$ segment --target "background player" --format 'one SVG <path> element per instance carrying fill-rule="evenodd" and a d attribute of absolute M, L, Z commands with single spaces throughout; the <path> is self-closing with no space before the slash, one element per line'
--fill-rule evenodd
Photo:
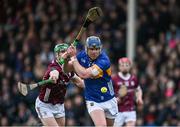
<path fill-rule="evenodd" d="M 93 36 L 91 36 L 87 38 L 86 43 L 85 50 L 80 52 L 76 57 L 76 48 L 72 46 L 68 49 L 68 53 L 69 53 L 71 57 L 71 61 L 67 64 L 64 65 L 64 70 L 66 71 L 70 71 L 70 69 L 74 69 L 74 70 L 80 77 L 84 79 L 85 87 L 85 97 L 88 111 L 96 127 L 97 126 L 112 126 L 114 122 L 114 119 L 118 111 L 117 106 L 117 101 L 114 96 L 114 92 L 111 79 L 111 76 L 110 61 L 108 57 L 104 51 L 102 51 L 102 46 L 101 41 L 99 37 Z"/>
<path fill-rule="evenodd" d="M 62 66 L 59 62 L 60 58 L 61 58 L 63 53 L 67 50 L 68 46 L 67 44 L 57 44 L 54 49 L 54 52 L 56 56 L 56 59 L 52 61 L 49 65 L 47 70 L 43 78 L 44 80 L 49 79 L 53 79 L 54 83 L 41 86 L 39 96 L 37 97 L 35 106 L 38 116 L 41 120 L 44 126 L 64 126 L 65 124 L 65 116 L 64 101 L 66 92 L 66 88 L 68 83 L 70 80 L 78 86 L 83 87 L 83 82 L 78 76 L 73 73 L 64 73 L 62 70 Z"/>
<path fill-rule="evenodd" d="M 115 126 L 122 126 L 125 122 L 126 126 L 135 126 L 136 118 L 136 113 L 135 108 L 134 97 L 136 97 L 136 100 L 137 104 L 143 104 L 142 95 L 142 91 L 138 83 L 136 76 L 130 73 L 130 70 L 132 66 L 132 64 L 130 60 L 128 58 L 124 57 L 125 58 L 120 58 L 118 62 L 119 64 L 119 72 L 114 76 L 112 78 L 114 85 L 114 87 L 118 102 L 118 106 L 119 112 L 115 120 Z"/>

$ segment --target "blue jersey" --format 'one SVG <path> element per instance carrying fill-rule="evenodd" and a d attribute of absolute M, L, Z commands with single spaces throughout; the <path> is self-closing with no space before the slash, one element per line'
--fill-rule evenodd
<path fill-rule="evenodd" d="M 96 60 L 92 61 L 89 57 L 85 51 L 81 51 L 77 56 L 77 58 L 79 62 L 83 67 L 88 68 L 90 67 L 97 68 L 98 72 L 98 75 L 93 78 L 90 78 L 84 79 L 85 87 L 85 99 L 91 101 L 99 102 L 103 102 L 112 99 L 114 96 L 114 92 L 112 83 L 111 78 L 111 74 L 110 61 L 108 57 L 105 52 L 102 51 L 102 52 L 98 57 Z M 107 88 L 107 92 L 103 93 L 101 91 L 102 86 Z"/>

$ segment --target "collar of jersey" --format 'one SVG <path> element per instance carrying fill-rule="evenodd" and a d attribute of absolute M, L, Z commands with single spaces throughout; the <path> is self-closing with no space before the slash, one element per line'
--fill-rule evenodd
<path fill-rule="evenodd" d="M 129 80 L 131 76 L 131 75 L 132 74 L 128 73 L 125 75 L 124 75 L 120 72 L 118 72 L 118 74 L 121 78 L 125 80 Z"/>

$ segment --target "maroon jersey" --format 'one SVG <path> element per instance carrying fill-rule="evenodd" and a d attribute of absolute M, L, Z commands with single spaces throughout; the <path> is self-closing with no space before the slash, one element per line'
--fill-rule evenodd
<path fill-rule="evenodd" d="M 114 90 L 115 90 L 116 97 L 118 96 L 118 92 L 120 88 L 120 86 L 125 85 L 127 87 L 127 91 L 128 91 L 126 96 L 120 98 L 120 103 L 119 101 L 118 106 L 119 112 L 131 111 L 135 110 L 135 104 L 134 100 L 135 96 L 135 91 L 138 86 L 138 82 L 136 76 L 132 75 L 129 75 L 129 77 L 125 79 L 122 75 L 123 74 L 119 73 L 118 74 L 112 77 L 113 82 L 114 86 Z"/>
<path fill-rule="evenodd" d="M 54 59 L 49 65 L 47 70 L 43 78 L 44 80 L 49 79 L 50 76 L 50 72 L 53 70 L 57 70 L 59 73 L 59 77 L 56 84 L 49 84 L 42 86 L 41 86 L 40 90 L 39 99 L 44 102 L 47 103 L 51 103 L 53 104 L 62 103 L 60 104 L 64 103 L 64 100 L 66 92 L 66 88 L 68 83 L 71 77 L 72 78 L 74 75 L 74 73 L 69 73 L 67 74 L 62 71 L 62 68 Z"/>

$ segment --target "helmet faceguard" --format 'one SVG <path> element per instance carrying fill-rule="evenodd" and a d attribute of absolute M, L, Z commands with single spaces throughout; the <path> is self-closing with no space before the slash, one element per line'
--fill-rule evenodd
<path fill-rule="evenodd" d="M 86 43 L 86 47 L 85 48 L 87 53 L 87 49 L 90 48 L 100 48 L 100 51 L 101 53 L 102 45 L 100 38 L 95 36 L 91 36 L 87 38 Z"/>
<path fill-rule="evenodd" d="M 68 44 L 64 44 L 66 43 L 62 44 L 57 44 L 54 48 L 54 53 L 58 53 L 64 51 L 66 51 L 68 48 L 69 47 Z"/>
<path fill-rule="evenodd" d="M 54 48 L 54 52 L 56 56 L 57 62 L 60 63 L 62 62 L 59 60 L 61 60 L 61 56 L 59 54 L 60 52 L 64 52 L 68 49 L 69 45 L 64 43 L 62 44 L 57 44 Z"/>

